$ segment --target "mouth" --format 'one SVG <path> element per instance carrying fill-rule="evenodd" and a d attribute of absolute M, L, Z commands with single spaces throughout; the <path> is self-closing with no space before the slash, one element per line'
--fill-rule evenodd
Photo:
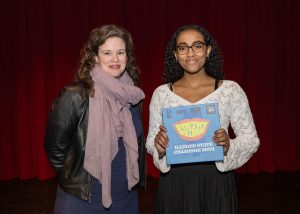
<path fill-rule="evenodd" d="M 110 65 L 109 68 L 114 69 L 120 69 L 121 66 L 117 64 L 115 65 Z"/>
<path fill-rule="evenodd" d="M 194 59 L 188 59 L 187 58 L 186 63 L 190 64 L 194 64 L 198 62 L 198 60 Z"/>

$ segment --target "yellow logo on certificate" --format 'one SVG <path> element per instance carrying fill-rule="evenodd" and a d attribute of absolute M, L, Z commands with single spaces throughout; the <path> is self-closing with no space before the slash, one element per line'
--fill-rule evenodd
<path fill-rule="evenodd" d="M 178 135 L 184 140 L 189 141 L 193 141 L 201 139 L 206 133 L 208 129 L 209 123 L 209 121 L 205 119 L 197 118 L 193 118 L 189 119 L 186 119 L 179 121 L 174 124 L 174 127 Z"/>

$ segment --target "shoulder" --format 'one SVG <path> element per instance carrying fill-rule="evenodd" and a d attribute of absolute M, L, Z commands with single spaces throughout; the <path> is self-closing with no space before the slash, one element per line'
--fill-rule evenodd
<path fill-rule="evenodd" d="M 229 91 L 231 91 L 233 93 L 238 93 L 243 92 L 243 90 L 241 86 L 236 82 L 231 80 L 223 80 L 223 86 L 224 90 Z"/>
<path fill-rule="evenodd" d="M 224 85 L 223 89 L 223 93 L 222 93 L 224 96 L 225 97 L 231 100 L 232 100 L 233 103 L 237 103 L 239 104 L 243 103 L 247 103 L 248 101 L 247 95 L 243 89 L 237 82 L 229 80 L 225 80 L 223 83 Z"/>
<path fill-rule="evenodd" d="M 232 80 L 223 80 L 223 84 L 228 87 L 234 87 L 232 88 L 237 87 L 241 87 L 238 83 Z"/>
<path fill-rule="evenodd" d="M 154 90 L 153 95 L 156 94 L 154 95 L 158 94 L 161 94 L 166 92 L 171 89 L 169 89 L 169 84 L 164 84 L 159 86 Z"/>
<path fill-rule="evenodd" d="M 75 82 L 69 85 L 65 86 L 61 92 L 63 94 L 67 94 L 73 98 L 71 99 L 82 100 L 89 98 L 88 97 L 88 91 L 84 85 L 84 84 L 79 82 Z"/>
<path fill-rule="evenodd" d="M 58 97 L 54 99 L 54 100 L 53 104 L 56 105 L 62 106 L 63 105 L 76 106 L 81 105 L 83 102 L 87 102 L 88 101 L 88 97 L 84 94 L 86 94 L 86 91 L 84 87 L 83 87 L 79 84 L 70 84 L 72 85 L 68 85 L 64 86 L 60 92 Z"/>
<path fill-rule="evenodd" d="M 159 102 L 165 99 L 165 98 L 169 92 L 167 91 L 171 90 L 169 88 L 169 84 L 164 84 L 159 86 L 153 91 L 151 100 L 153 101 L 157 100 Z"/>

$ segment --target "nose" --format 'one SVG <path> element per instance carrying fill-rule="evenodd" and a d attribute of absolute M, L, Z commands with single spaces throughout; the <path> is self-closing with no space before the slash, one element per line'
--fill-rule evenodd
<path fill-rule="evenodd" d="M 119 54 L 115 53 L 113 55 L 113 60 L 114 62 L 118 62 L 119 60 L 118 59 L 118 55 Z"/>

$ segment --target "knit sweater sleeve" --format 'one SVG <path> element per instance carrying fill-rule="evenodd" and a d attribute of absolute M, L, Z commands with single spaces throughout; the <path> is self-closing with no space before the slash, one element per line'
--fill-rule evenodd
<path fill-rule="evenodd" d="M 259 146 L 260 142 L 258 137 L 252 115 L 246 95 L 240 86 L 236 83 L 232 84 L 232 88 L 229 96 L 226 96 L 228 100 L 227 100 L 229 108 L 224 108 L 230 112 L 227 112 L 229 121 L 236 137 L 234 139 L 230 139 L 230 147 L 228 151 L 226 156 L 224 157 L 224 161 L 216 162 L 216 165 L 219 170 L 224 172 L 225 171 L 233 170 L 238 168 L 245 164 L 253 155 L 257 150 Z"/>
<path fill-rule="evenodd" d="M 149 126 L 147 138 L 146 143 L 147 152 L 153 156 L 153 162 L 156 167 L 162 172 L 164 173 L 169 171 L 170 169 L 170 165 L 167 165 L 166 158 L 166 156 L 162 157 L 164 158 L 159 158 L 158 152 L 154 144 L 154 139 L 159 130 L 159 127 L 162 123 L 162 108 L 160 100 L 161 100 L 160 93 L 160 87 L 153 92 L 149 108 L 150 112 L 149 113 Z"/>

